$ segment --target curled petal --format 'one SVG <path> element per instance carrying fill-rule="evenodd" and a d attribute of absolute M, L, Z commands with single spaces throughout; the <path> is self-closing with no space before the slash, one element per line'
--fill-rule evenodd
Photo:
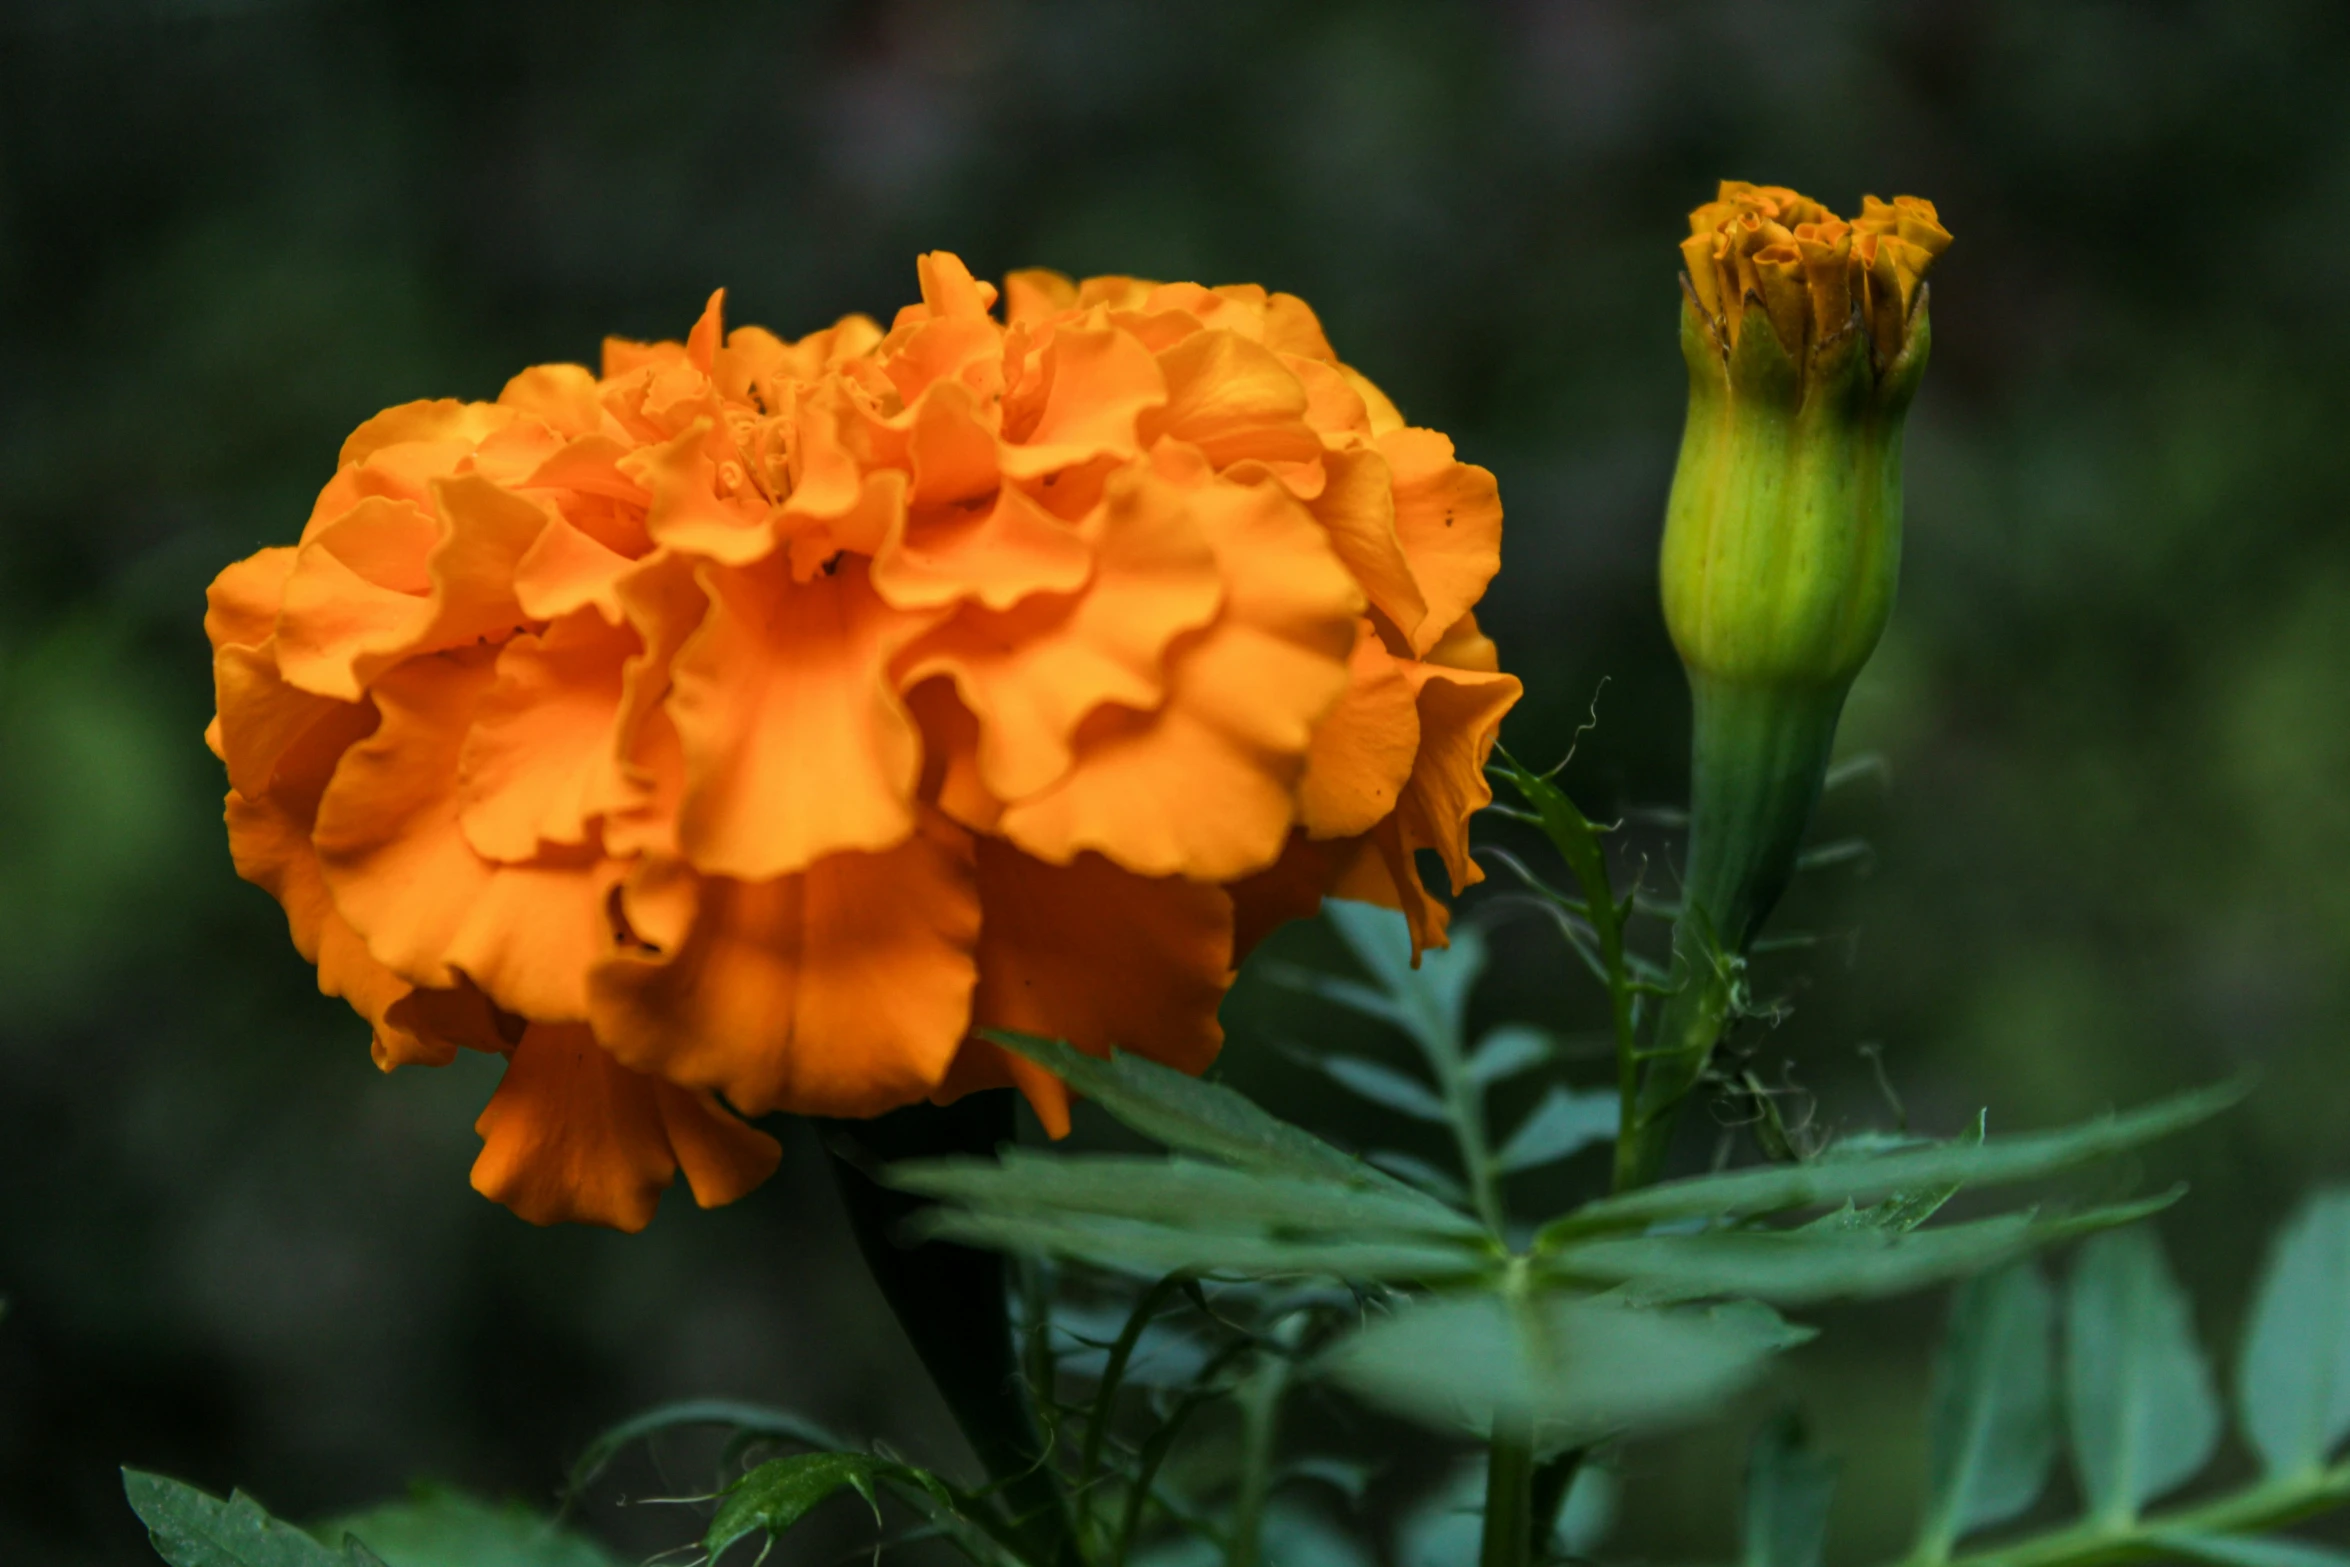
<path fill-rule="evenodd" d="M 483 858 L 506 862 L 529 861 L 545 847 L 586 845 L 601 805 L 616 794 L 614 731 L 622 696 L 624 664 L 641 649 L 633 628 L 609 625 L 594 611 L 582 611 L 555 623 L 543 634 L 518 634 L 497 654 L 495 683 L 476 709 L 459 756 L 460 820 L 466 839 Z"/>
<path fill-rule="evenodd" d="M 383 718 L 377 730 L 345 752 L 320 802 L 314 836 L 324 880 L 337 910 L 364 939 L 373 959 L 415 985 L 448 989 L 470 977 L 502 1008 L 538 1020 L 571 1020 L 585 1016 L 587 969 L 605 944 L 603 906 L 620 868 L 587 852 L 567 860 L 498 866 L 476 854 L 460 827 L 459 750 L 495 674 L 486 651 L 416 659 L 381 677 L 373 692 Z"/>
<path fill-rule="evenodd" d="M 909 610 L 936 609 L 968 599 L 998 613 L 1037 593 L 1067 595 L 1082 589 L 1093 570 L 1093 555 L 1079 530 L 1048 512 L 1017 487 L 1004 486 L 984 508 L 953 508 L 925 513 L 901 511 L 872 564 L 874 589 L 894 607 Z"/>
<path fill-rule="evenodd" d="M 892 609 L 873 591 L 864 562 L 845 559 L 836 571 L 801 584 L 775 560 L 738 570 L 707 566 L 699 579 L 711 602 L 706 619 L 674 659 L 668 708 L 683 748 L 687 783 L 679 814 L 679 841 L 687 858 L 702 872 L 755 881 L 796 873 L 828 854 L 887 849 L 914 829 L 913 794 L 921 763 L 918 732 L 887 675 L 889 660 L 929 622 Z"/>
<path fill-rule="evenodd" d="M 697 877 L 676 863 L 645 865 L 630 879 L 621 904 L 632 939 L 598 966 L 592 983 L 594 1031 L 622 1060 L 680 1083 L 717 1090 L 746 1111 L 866 1116 L 923 1098 L 936 1088 L 968 1027 L 979 915 L 968 834 L 927 812 L 916 832 L 887 852 L 835 854 L 794 875 L 759 882 Z"/>
<path fill-rule="evenodd" d="M 1418 756 L 1396 812 L 1404 841 L 1412 848 L 1434 848 L 1441 855 L 1455 894 L 1483 879 L 1483 871 L 1468 853 L 1468 818 L 1492 802 L 1492 789 L 1484 771 L 1504 716 L 1523 692 L 1515 676 L 1421 665 L 1412 668 L 1420 733 Z"/>
<path fill-rule="evenodd" d="M 392 551 L 414 532 L 410 518 L 397 513 L 398 502 L 371 499 L 303 545 L 287 587 L 277 629 L 278 663 L 291 684 L 340 700 L 357 701 L 377 675 L 409 656 L 504 637 L 525 618 L 513 592 L 516 568 L 549 519 L 544 506 L 475 475 L 434 480 L 433 542 L 424 563 L 424 582 L 385 580 L 404 564 Z"/>
<path fill-rule="evenodd" d="M 1362 595 L 1310 517 L 1279 485 L 1216 485 L 1192 491 L 1188 507 L 1209 533 L 1225 578 L 1226 607 L 1214 625 L 1177 648 L 1170 659 L 1167 699 L 1155 713 L 1104 707 L 1080 726 L 1074 766 L 1048 790 L 1009 803 L 1001 825 L 1006 838 L 1043 859 L 1062 864 L 1089 848 L 1140 874 L 1229 881 L 1261 870 L 1278 856 L 1297 814 L 1294 794 L 1316 727 L 1344 692 Z"/>
<path fill-rule="evenodd" d="M 1067 772 L 1077 727 L 1088 715 L 1109 704 L 1148 710 L 1164 701 L 1166 653 L 1177 636 L 1213 621 L 1227 593 L 1212 540 L 1184 491 L 1144 475 L 1121 474 L 1109 484 L 1105 505 L 1083 531 L 1094 557 L 1093 578 L 1078 595 L 1035 595 L 1002 612 L 971 605 L 907 651 L 902 679 L 908 687 L 941 672 L 949 676 L 980 725 L 979 769 L 989 791 L 1006 801 L 1034 794 Z"/>
<path fill-rule="evenodd" d="M 1233 942 L 1233 903 L 1220 887 L 1176 878 L 1141 878 L 1089 853 L 1064 866 L 1047 865 L 997 840 L 981 839 L 976 847 L 981 918 L 974 1026 L 1002 1028 L 1061 1039 L 1099 1055 L 1115 1045 L 1196 1074 L 1212 1062 L 1223 1040 L 1216 1013 L 1230 978 Z M 1057 1079 L 981 1040 L 969 1042 L 943 1097 L 1011 1080 L 1023 1089 L 1053 1136 L 1068 1131 L 1067 1092 Z"/>
<path fill-rule="evenodd" d="M 1429 617 L 1428 605 L 1397 529 L 1396 506 L 1391 470 L 1384 456 L 1373 447 L 1331 452 L 1322 460 L 1326 476 L 1324 488 L 1311 504 L 1316 519 L 1328 530 L 1334 548 L 1364 589 L 1372 604 L 1407 642 Z"/>
<path fill-rule="evenodd" d="M 273 634 L 284 587 L 294 568 L 297 551 L 290 547 L 267 548 L 223 570 L 207 588 L 206 634 L 216 651 L 227 647 L 256 647 Z"/>
<path fill-rule="evenodd" d="M 1322 455 L 1322 441 L 1304 421 L 1309 401 L 1304 385 L 1274 352 L 1232 331 L 1206 331 L 1191 335 L 1158 356 L 1168 390 L 1167 404 L 1147 422 L 1152 434 L 1196 445 L 1219 469 L 1240 461 L 1309 462 Z"/>
<path fill-rule="evenodd" d="M 1391 812 L 1412 773 L 1422 738 L 1415 691 L 1405 663 L 1388 652 L 1369 620 L 1361 624 L 1349 665 L 1349 681 L 1345 694 L 1315 730 L 1304 775 L 1298 787 L 1300 823 L 1311 837 L 1319 839 L 1353 837 L 1367 831 Z"/>
<path fill-rule="evenodd" d="M 1088 327 L 1066 324 L 1057 328 L 1043 354 L 1050 385 L 1033 429 L 1021 433 L 1017 444 L 1007 444 L 1001 454 L 1002 471 L 1011 478 L 1031 479 L 1105 455 L 1128 456 L 1140 451 L 1136 424 L 1145 413 L 1164 405 L 1168 393 L 1158 361 L 1137 338 L 1112 326 Z"/>
<path fill-rule="evenodd" d="M 1380 449 L 1392 473 L 1396 531 L 1428 610 L 1416 627 L 1404 628 L 1415 653 L 1424 656 L 1439 638 L 1476 604 L 1498 569 L 1502 513 L 1495 480 L 1489 470 L 1455 461 L 1452 441 L 1435 431 L 1403 428 L 1381 437 Z"/>
<path fill-rule="evenodd" d="M 536 1225 L 584 1221 L 631 1232 L 643 1229 L 682 1164 L 697 1200 L 705 1208 L 732 1201 L 767 1178 L 781 1158 L 776 1141 L 737 1120 L 710 1099 L 628 1070 L 612 1060 L 584 1027 L 533 1024 L 515 1047 L 499 1086 L 475 1125 L 485 1144 L 471 1175 L 473 1187 Z"/>

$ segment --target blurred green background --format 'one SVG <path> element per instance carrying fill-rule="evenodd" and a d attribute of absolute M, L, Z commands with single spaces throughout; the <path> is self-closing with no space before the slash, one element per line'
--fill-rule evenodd
<path fill-rule="evenodd" d="M 1756 1059 L 1814 1091 L 1827 1122 L 1883 1115 L 1863 1046 L 1876 1044 L 1917 1125 L 1948 1132 L 1980 1102 L 2016 1128 L 2259 1065 L 2266 1090 L 2226 1124 L 2146 1156 L 2149 1179 L 2197 1183 L 2162 1225 L 2215 1334 L 2237 1320 L 2266 1228 L 2310 1181 L 2343 1172 L 2350 999 L 2350 484 L 2350 13 L 2331 1 L 1397 4 L 979 3 L 617 7 L 9 0 L 0 29 L 0 1294 L 0 1559 L 13 1565 L 151 1561 L 117 1486 L 126 1459 L 316 1516 L 432 1475 L 540 1500 L 590 1432 L 647 1402 L 699 1393 L 783 1402 L 952 1463 L 946 1422 L 852 1257 L 813 1141 L 794 1130 L 782 1176 L 731 1211 L 673 1202 L 643 1237 L 531 1229 L 469 1193 L 465 1177 L 493 1062 L 379 1078 L 353 1017 L 317 995 L 270 899 L 233 878 L 220 828 L 200 590 L 222 563 L 293 537 L 348 428 L 389 402 L 493 393 L 524 364 L 594 357 L 600 335 L 679 336 L 720 283 L 735 318 L 794 333 L 913 297 L 915 253 L 949 246 L 984 276 L 1022 265 L 1265 283 L 1309 298 L 1343 354 L 1500 477 L 1509 531 L 1486 622 L 1531 690 L 1506 736 L 1528 758 L 1554 758 L 1599 693 L 1569 780 L 1595 815 L 1671 803 L 1682 790 L 1685 696 L 1653 609 L 1652 556 L 1682 408 L 1672 245 L 1720 175 L 1792 184 L 1849 211 L 1863 191 L 1931 196 L 1958 240 L 1935 279 L 1936 359 L 1911 428 L 1909 565 L 1892 633 L 1853 701 L 1845 749 L 1881 752 L 1886 773 L 1834 796 L 1823 832 L 1868 836 L 1874 860 L 1802 885 L 1782 920 L 1831 939 L 1770 975 L 1799 1008 Z M 1851 1467 L 1835 1555 L 1858 1563 L 1899 1548 L 1916 1474 L 1930 1300 L 1848 1312 L 1759 1399 L 1800 1395 Z M 1670 1560 L 1723 1551 L 1739 1430 L 1639 1449 L 1624 1476 L 1625 1550 Z M 1252 976 L 1231 1005 L 1233 1077 L 1296 1115 L 1355 1122 L 1273 1047 L 1315 1022 Z M 1587 1028 L 1595 1013 L 1539 931 L 1508 924 L 1485 1011 Z M 649 1550 L 691 1532 L 674 1513 L 603 1508 L 612 1537 Z"/>

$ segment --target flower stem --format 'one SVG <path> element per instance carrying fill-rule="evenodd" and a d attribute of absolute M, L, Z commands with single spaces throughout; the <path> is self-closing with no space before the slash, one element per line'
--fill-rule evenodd
<path fill-rule="evenodd" d="M 1535 1460 L 1531 1431 L 1523 1421 L 1500 1416 L 1496 1420 L 1490 1448 L 1480 1567 L 1527 1567 L 1533 1560 L 1532 1522 Z"/>
<path fill-rule="evenodd" d="M 843 1205 L 867 1267 L 995 1487 L 1014 1530 L 1038 1567 L 1079 1567 L 1082 1562 L 1059 1479 L 1045 1455 L 1011 1322 L 1006 1265 L 1001 1255 L 936 1240 L 911 1249 L 901 1242 L 905 1222 L 926 1203 L 875 1181 L 880 1166 L 901 1159 L 955 1154 L 988 1155 L 1015 1136 L 1014 1101 L 1009 1093 L 985 1091 L 948 1106 L 914 1105 L 870 1120 L 823 1122 Z"/>
<path fill-rule="evenodd" d="M 1628 1190 L 1654 1181 L 1661 1172 L 1679 1110 L 1701 1077 L 1733 1012 L 1732 967 L 1787 887 L 1821 790 L 1847 686 L 1775 689 L 1714 679 L 1690 671 L 1693 706 L 1691 825 L 1683 904 L 1673 932 L 1673 992 L 1665 1001 L 1617 1147 L 1615 1190 Z"/>

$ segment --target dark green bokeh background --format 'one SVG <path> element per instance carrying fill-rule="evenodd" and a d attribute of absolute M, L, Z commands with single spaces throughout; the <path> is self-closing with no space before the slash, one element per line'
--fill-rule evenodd
<path fill-rule="evenodd" d="M 1607 678 L 1570 779 L 1595 813 L 1678 798 L 1686 702 L 1653 606 L 1652 553 L 1681 412 L 1673 244 L 1719 175 L 1791 183 L 1847 209 L 1864 190 L 1929 194 L 1959 238 L 1935 281 L 1936 360 L 1912 426 L 1910 561 L 1892 633 L 1853 701 L 1846 748 L 1882 751 L 1891 779 L 1836 796 L 1827 830 L 1868 834 L 1877 868 L 1801 887 L 1785 920 L 1839 935 L 1795 969 L 1797 1019 L 1762 1044 L 1842 1117 L 1878 1108 L 1858 1046 L 1876 1040 L 1920 1124 L 1944 1131 L 1985 1100 L 2004 1126 L 2043 1121 L 2261 1064 L 2267 1089 L 2227 1125 L 2147 1157 L 2149 1177 L 2197 1182 L 2163 1227 L 2216 1330 L 2234 1323 L 2265 1229 L 2298 1189 L 2341 1168 L 2350 1026 L 2350 444 L 2350 13 L 2313 0 L 2106 3 L 1019 4 L 615 7 L 11 0 L 0 26 L 0 1284 L 0 1560 L 23 1565 L 148 1560 L 111 1466 L 132 1459 L 312 1515 L 367 1501 L 424 1472 L 539 1499 L 591 1430 L 649 1401 L 710 1392 L 788 1403 L 951 1462 L 944 1420 L 853 1259 L 808 1139 L 756 1198 L 710 1215 L 677 1198 L 643 1237 L 533 1230 L 470 1194 L 464 1179 L 493 1062 L 378 1078 L 353 1018 L 315 993 L 269 899 L 233 878 L 219 825 L 200 590 L 222 563 L 293 536 L 347 429 L 388 402 L 489 394 L 526 363 L 594 357 L 600 335 L 680 336 L 719 283 L 736 318 L 794 333 L 913 297 L 915 253 L 949 246 L 985 276 L 1019 265 L 1261 282 L 1311 299 L 1342 353 L 1499 476 L 1510 523 L 1487 623 L 1531 692 L 1506 733 L 1522 755 L 1552 758 Z M 1783 1378 L 1852 1462 L 1838 1557 L 1876 1558 L 1906 1525 L 1932 1301 L 1841 1314 Z M 1642 1450 L 1625 1490 L 1632 1544 L 1667 1558 L 1723 1549 L 1735 1454 L 1728 1434 Z M 1296 1114 L 1339 1116 L 1271 1046 L 1307 1020 L 1250 979 L 1231 1008 L 1233 1076 Z M 1487 1010 L 1589 1024 L 1555 951 L 1517 926 Z M 690 1522 L 615 1514 L 621 1539 L 674 1541 Z"/>

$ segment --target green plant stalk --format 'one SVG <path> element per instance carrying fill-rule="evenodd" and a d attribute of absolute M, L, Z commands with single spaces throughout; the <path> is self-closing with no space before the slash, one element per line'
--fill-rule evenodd
<path fill-rule="evenodd" d="M 1614 1188 L 1626 1191 L 1655 1180 L 1662 1167 L 1679 1107 L 1704 1070 L 1730 1016 L 1734 990 L 1731 968 L 1786 889 L 1821 791 L 1847 686 L 1793 691 L 1733 683 L 1692 670 L 1693 721 L 1691 834 L 1683 908 L 1673 930 L 1673 990 L 1663 1006 L 1617 1146 Z"/>
<path fill-rule="evenodd" d="M 2162 1536 L 2177 1534 L 2240 1534 L 2279 1527 L 2350 1501 L 2350 1461 L 2302 1475 L 2271 1478 L 2216 1499 L 2124 1522 L 2086 1520 L 2047 1533 L 1957 1556 L 1927 1552 L 1915 1552 L 1892 1567 L 2096 1567 L 2178 1557 L 2178 1552 L 2162 1543 Z"/>
<path fill-rule="evenodd" d="M 1532 1533 L 1535 1467 L 1532 1433 L 1523 1423 L 1497 1418 L 1490 1446 L 1483 1533 L 1478 1567 L 1528 1567 L 1534 1558 Z"/>
<path fill-rule="evenodd" d="M 1880 367 L 1857 320 L 1827 338 L 1783 345 L 1760 302 L 1750 297 L 1734 333 L 1685 296 L 1680 337 L 1690 376 L 1690 404 L 1667 513 L 1659 570 L 1664 616 L 1690 682 L 1693 706 L 1690 840 L 1682 906 L 1673 939 L 1673 986 L 1647 1049 L 1617 1151 L 1616 1190 L 1647 1184 L 1661 1169 L 1677 1116 L 1734 1013 L 1734 966 L 1788 885 L 1827 769 L 1838 719 L 1852 682 L 1873 652 L 1891 612 L 1901 556 L 1902 429 L 1931 345 L 1922 292 L 1898 357 Z"/>
<path fill-rule="evenodd" d="M 870 1173 L 901 1159 L 957 1154 L 990 1155 L 1015 1136 L 1014 1102 L 1009 1092 L 973 1094 L 950 1106 L 914 1105 L 870 1120 L 823 1122 L 843 1206 L 867 1267 L 995 1487 L 1025 1559 L 1042 1567 L 1083 1567 L 1060 1481 L 1048 1460 L 1025 1381 L 1009 1307 L 1009 1279 L 1002 1255 L 937 1240 L 910 1249 L 902 1239 L 907 1222 L 926 1202 L 876 1183 Z"/>
<path fill-rule="evenodd" d="M 1239 1389 L 1238 1400 L 1242 1422 L 1239 1482 L 1233 1515 L 1226 1567 L 1258 1567 L 1261 1557 L 1264 1514 L 1271 1490 L 1281 1404 L 1293 1370 L 1286 1354 L 1263 1355 Z"/>

